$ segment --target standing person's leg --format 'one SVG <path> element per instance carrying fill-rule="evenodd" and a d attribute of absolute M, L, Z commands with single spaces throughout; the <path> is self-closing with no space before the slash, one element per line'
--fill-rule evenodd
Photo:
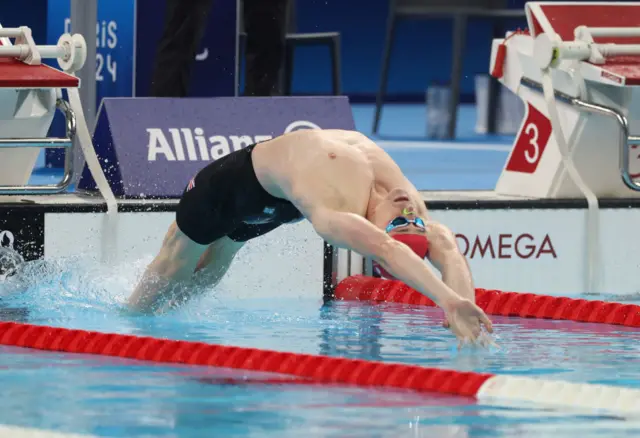
<path fill-rule="evenodd" d="M 151 82 L 150 95 L 156 97 L 183 97 L 187 95 L 192 65 L 201 39 L 204 33 L 213 0 L 166 0 L 165 22 L 163 33 L 158 45 Z"/>
<path fill-rule="evenodd" d="M 287 30 L 287 8 L 289 0 L 244 0 L 244 21 L 247 34 L 246 47 L 246 67 L 245 96 L 268 96 L 280 94 L 280 75 L 283 65 L 285 50 L 285 37 Z"/>

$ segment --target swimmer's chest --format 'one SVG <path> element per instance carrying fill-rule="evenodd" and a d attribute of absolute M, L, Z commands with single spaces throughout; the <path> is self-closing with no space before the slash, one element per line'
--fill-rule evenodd
<path fill-rule="evenodd" d="M 347 152 L 339 149 L 335 152 L 326 150 L 322 153 L 314 154 L 314 161 L 308 161 L 302 166 L 290 170 L 293 183 L 302 179 L 305 190 L 305 197 L 314 204 L 321 205 L 340 211 L 346 211 L 361 214 L 366 210 L 371 184 L 373 180 L 373 171 L 362 155 L 356 151 Z"/>

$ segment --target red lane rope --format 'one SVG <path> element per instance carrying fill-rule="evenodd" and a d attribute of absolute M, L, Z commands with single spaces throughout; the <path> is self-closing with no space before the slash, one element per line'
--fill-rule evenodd
<path fill-rule="evenodd" d="M 313 380 L 322 383 L 409 389 L 418 391 L 435 392 L 474 397 L 480 387 L 492 374 L 465 372 L 398 364 L 265 350 L 182 341 L 58 328 L 10 322 L 0 322 L 0 344 L 41 350 L 120 357 L 155 362 L 210 366 L 284 374 Z"/>
<path fill-rule="evenodd" d="M 201 377 L 196 379 L 198 382 L 213 385 L 245 386 L 254 385 L 260 386 L 275 385 L 318 385 L 320 382 L 308 379 L 282 378 L 265 379 L 224 377 Z"/>
<path fill-rule="evenodd" d="M 476 304 L 488 314 L 503 316 L 514 316 L 526 318 L 536 318 L 619 325 L 634 327 L 640 327 L 640 306 L 637 305 L 540 295 L 529 293 L 505 292 L 494 290 L 476 289 Z M 397 280 L 388 280 L 360 275 L 355 275 L 345 279 L 338 284 L 335 290 L 335 295 L 337 299 L 348 301 L 392 302 L 435 307 L 435 303 L 430 299 Z"/>

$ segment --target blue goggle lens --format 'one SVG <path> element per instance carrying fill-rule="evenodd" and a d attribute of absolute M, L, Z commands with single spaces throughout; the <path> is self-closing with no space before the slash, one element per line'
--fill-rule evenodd
<path fill-rule="evenodd" d="M 393 219 L 389 224 L 386 229 L 387 232 L 391 231 L 396 228 L 401 227 L 408 226 L 409 224 L 413 224 L 419 228 L 424 229 L 426 228 L 424 221 L 420 217 L 413 220 L 408 219 L 405 217 L 400 216 Z"/>

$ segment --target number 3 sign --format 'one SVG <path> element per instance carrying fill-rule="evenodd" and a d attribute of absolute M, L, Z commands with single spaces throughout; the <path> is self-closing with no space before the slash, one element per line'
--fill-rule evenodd
<path fill-rule="evenodd" d="M 546 147 L 552 131 L 552 127 L 549 119 L 528 102 L 527 118 L 522 128 L 519 133 L 516 143 L 506 167 L 507 171 L 526 173 L 534 173 Z"/>

